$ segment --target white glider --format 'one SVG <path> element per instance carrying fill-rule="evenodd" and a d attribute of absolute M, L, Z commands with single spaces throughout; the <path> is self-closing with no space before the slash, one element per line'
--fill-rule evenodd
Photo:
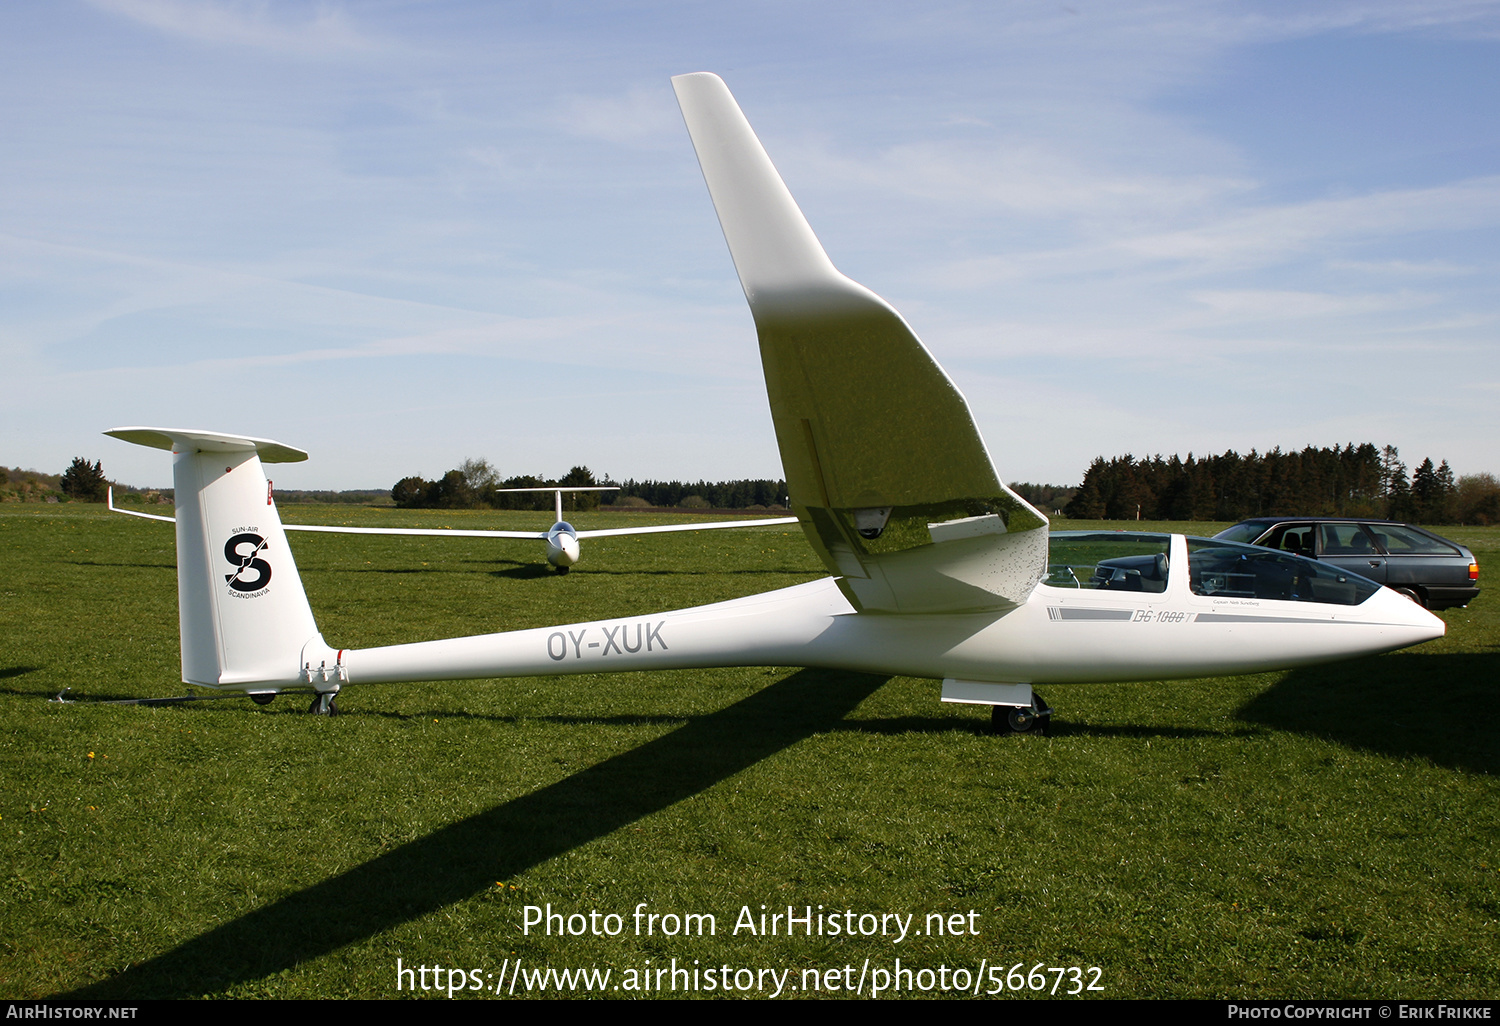
<path fill-rule="evenodd" d="M 834 268 L 721 79 L 696 73 L 672 81 L 756 325 L 772 415 L 794 510 L 811 545 L 834 577 L 790 588 L 687 610 L 362 650 L 334 649 L 318 632 L 260 464 L 307 458 L 305 453 L 268 440 L 183 430 L 127 428 L 109 435 L 173 449 L 183 679 L 189 683 L 244 690 L 263 701 L 285 690 L 312 690 L 314 712 L 334 712 L 333 698 L 345 684 L 751 665 L 815 666 L 943 679 L 943 700 L 993 706 L 997 728 L 1016 731 L 1045 727 L 1051 710 L 1031 689 L 1037 683 L 1185 678 L 1281 669 L 1388 651 L 1443 636 L 1444 622 L 1387 588 L 1293 554 L 1177 535 L 1092 533 L 1049 535 L 1048 520 L 1002 483 L 959 391 L 893 307 Z"/>

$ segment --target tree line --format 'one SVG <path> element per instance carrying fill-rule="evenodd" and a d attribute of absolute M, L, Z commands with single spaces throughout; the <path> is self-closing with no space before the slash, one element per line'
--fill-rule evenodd
<path fill-rule="evenodd" d="M 0 502 L 49 502 L 70 501 L 103 502 L 110 482 L 105 479 L 100 461 L 90 462 L 78 456 L 63 474 L 50 474 L 19 468 L 0 467 Z"/>
<path fill-rule="evenodd" d="M 606 478 L 599 481 L 587 467 L 576 466 L 558 480 L 522 475 L 503 479 L 485 459 L 471 459 L 433 481 L 414 476 L 401 479 L 391 490 L 391 499 L 402 508 L 550 510 L 555 497 L 546 493 L 513 493 L 506 489 L 605 486 L 620 489 L 613 492 L 573 492 L 564 494 L 564 511 L 593 510 L 602 504 L 721 509 L 778 508 L 785 502 L 786 485 L 783 480 L 739 480 L 722 482 L 638 481 L 631 479 L 619 484 Z"/>
<path fill-rule="evenodd" d="M 661 507 L 696 507 L 724 509 L 770 508 L 783 509 L 788 498 L 785 480 L 746 479 L 717 482 L 701 480 L 696 482 L 637 480 L 629 479 L 620 486 L 615 502 L 630 498 L 643 500 L 645 505 Z"/>
<path fill-rule="evenodd" d="M 1500 484 L 1488 473 L 1455 479 L 1446 459 L 1436 466 L 1428 457 L 1410 475 L 1395 446 L 1349 445 L 1284 452 L 1280 448 L 1241 455 L 1232 450 L 1218 456 L 1135 459 L 1134 455 L 1095 459 L 1064 512 L 1069 518 L 1234 521 L 1260 516 L 1289 515 L 1370 517 L 1434 524 L 1500 524 Z"/>
<path fill-rule="evenodd" d="M 1096 457 L 1077 488 L 1019 482 L 1011 486 L 1036 507 L 1077 519 L 1235 521 L 1258 516 L 1289 515 L 1375 517 L 1429 524 L 1500 524 L 1500 481 L 1487 472 L 1456 478 L 1445 459 L 1436 465 L 1428 457 L 1410 474 L 1394 446 L 1348 445 L 1240 455 L 1231 449 L 1220 456 Z M 619 487 L 616 493 L 566 492 L 563 507 L 569 511 L 597 509 L 601 504 L 688 508 L 783 509 L 788 499 L 785 480 L 751 479 L 711 482 L 597 480 L 589 468 L 578 465 L 557 481 L 526 475 L 503 479 L 485 459 L 471 459 L 432 482 L 416 476 L 401 479 L 389 493 L 396 505 L 407 508 L 551 510 L 554 497 L 545 492 L 516 494 L 504 489 L 603 486 Z M 102 501 L 108 483 L 100 462 L 77 457 L 61 476 L 0 467 L 0 501 Z M 373 501 L 380 493 L 361 490 L 340 493 L 313 491 L 284 493 L 284 501 Z M 147 493 L 115 483 L 123 502 L 170 501 L 171 489 Z"/>

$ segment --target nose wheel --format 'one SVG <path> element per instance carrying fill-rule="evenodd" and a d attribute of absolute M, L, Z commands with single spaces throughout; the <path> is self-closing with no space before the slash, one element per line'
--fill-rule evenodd
<path fill-rule="evenodd" d="M 991 732 L 998 735 L 1029 734 L 1045 735 L 1050 724 L 1052 709 L 1039 694 L 1033 691 L 1032 696 L 1032 705 L 1023 707 L 997 705 L 992 707 Z"/>

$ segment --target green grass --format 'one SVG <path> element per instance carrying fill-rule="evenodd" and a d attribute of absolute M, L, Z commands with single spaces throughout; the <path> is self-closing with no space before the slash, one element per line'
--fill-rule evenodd
<path fill-rule="evenodd" d="M 93 698 L 179 695 L 172 529 L 77 506 L 0 507 L 0 996 L 394 997 L 396 963 L 496 972 L 517 956 L 525 967 L 633 969 L 691 965 L 782 969 L 872 967 L 1101 966 L 1105 997 L 1496 997 L 1500 989 L 1500 714 L 1500 616 L 1493 592 L 1446 614 L 1448 637 L 1416 650 L 1328 667 L 1240 678 L 1047 688 L 1056 716 L 1050 738 L 992 738 L 980 711 L 938 703 L 936 682 L 776 667 L 347 688 L 336 719 L 305 717 L 306 700 L 286 696 L 264 709 L 238 698 L 159 707 L 48 703 L 64 687 Z M 335 646 L 358 647 L 614 616 L 725 599 L 809 580 L 820 572 L 798 531 L 763 530 L 586 541 L 578 570 L 562 578 L 544 568 L 540 543 L 301 536 L 291 539 L 322 631 Z M 846 938 L 731 935 L 741 905 L 892 913 L 977 913 L 978 937 Z M 460 514 L 295 506 L 288 520 L 545 528 L 546 514 Z M 620 913 L 627 929 L 618 938 L 522 936 L 522 907 L 550 903 L 556 911 Z M 657 913 L 715 913 L 716 937 L 635 937 L 629 916 L 641 901 Z M 1487 575 L 1500 567 L 1500 528 L 1445 531 L 1474 549 Z"/>

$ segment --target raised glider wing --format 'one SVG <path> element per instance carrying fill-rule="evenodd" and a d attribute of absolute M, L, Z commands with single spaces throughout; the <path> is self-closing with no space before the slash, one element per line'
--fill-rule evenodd
<path fill-rule="evenodd" d="M 994 706 L 997 728 L 1018 731 L 1046 726 L 1050 710 L 1032 690 L 1032 683 L 1170 679 L 1280 669 L 1381 652 L 1441 637 L 1444 622 L 1389 589 L 1296 555 L 1180 536 L 1115 533 L 1054 536 L 1050 567 L 1048 521 L 1001 483 L 963 397 L 894 308 L 835 270 L 723 82 L 711 74 L 690 74 L 672 80 L 756 324 L 775 429 L 795 510 L 807 538 L 834 577 L 764 594 L 660 614 L 360 650 L 334 649 L 318 632 L 260 464 L 306 458 L 306 454 L 269 440 L 186 430 L 130 428 L 107 432 L 128 441 L 173 448 L 183 680 L 245 691 L 263 701 L 285 690 L 314 691 L 313 712 L 334 712 L 333 698 L 345 684 L 749 665 L 815 666 L 943 679 L 943 700 Z"/>
<path fill-rule="evenodd" d="M 337 526 L 282 524 L 284 531 L 395 536 L 424 536 L 454 538 L 497 538 L 539 540 L 544 542 L 547 561 L 563 575 L 580 559 L 580 539 L 591 538 L 780 525 L 797 523 L 797 517 L 767 518 L 593 530 L 579 530 L 563 519 L 562 494 L 568 492 L 619 490 L 608 486 L 552 487 L 497 489 L 509 493 L 536 492 L 555 493 L 555 523 L 545 532 L 485 530 L 392 528 L 380 527 L 364 528 Z M 142 444 L 171 450 L 174 429 L 119 428 L 109 433 Z M 107 507 L 110 511 L 157 521 L 174 522 L 174 518 L 123 509 L 113 506 L 111 487 L 107 493 Z M 268 501 L 271 496 L 268 482 Z"/>

